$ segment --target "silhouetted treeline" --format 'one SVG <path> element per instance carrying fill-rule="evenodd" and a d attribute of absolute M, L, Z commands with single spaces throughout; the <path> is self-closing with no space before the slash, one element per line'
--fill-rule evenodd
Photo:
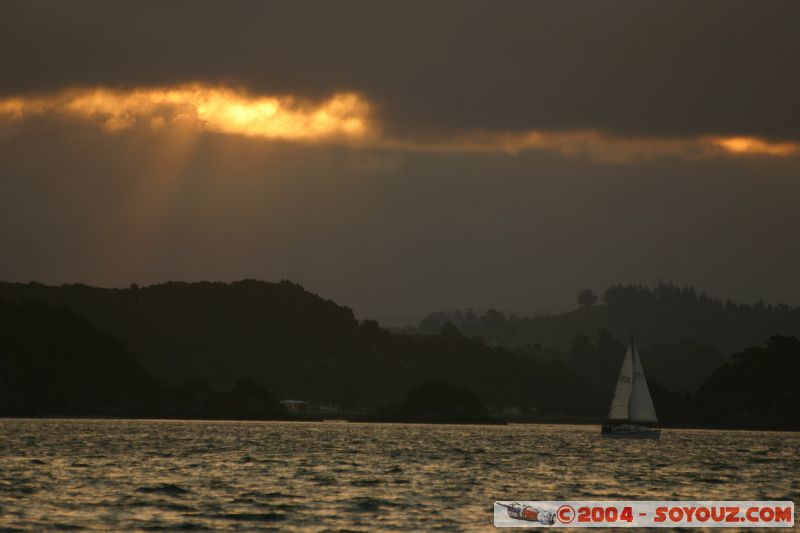
<path fill-rule="evenodd" d="M 448 383 L 475 393 L 487 406 L 515 406 L 541 414 L 605 416 L 624 354 L 626 337 L 602 329 L 592 335 L 573 333 L 566 349 L 556 350 L 536 345 L 488 347 L 483 341 L 463 334 L 457 325 L 447 322 L 431 334 L 392 334 L 373 321 L 357 322 L 351 310 L 312 294 L 295 284 L 246 281 L 235 283 L 172 283 L 143 288 L 101 289 L 83 286 L 48 287 L 40 284 L 0 284 L 0 297 L 15 301 L 0 301 L 0 414 L 104 415 L 239 418 L 279 418 L 287 415 L 272 396 L 338 404 L 343 408 L 380 408 L 400 402 L 411 389 L 429 381 Z M 713 347 L 689 340 L 640 348 L 659 417 L 667 424 L 798 429 L 798 340 L 792 337 L 773 337 L 766 348 L 748 348 L 729 362 Z M 584 295 L 587 306 L 581 311 L 608 312 Z"/>
<path fill-rule="evenodd" d="M 420 331 L 437 331 L 446 322 L 453 322 L 466 336 L 484 338 L 488 343 L 515 346 L 537 346 L 567 352 L 577 334 L 594 335 L 601 330 L 607 330 L 614 338 L 625 339 L 633 332 L 640 347 L 656 345 L 672 346 L 687 342 L 715 349 L 719 353 L 727 355 L 761 343 L 777 332 L 787 335 L 800 336 L 800 308 L 786 305 L 740 304 L 713 298 L 690 287 L 682 287 L 664 283 L 651 288 L 639 285 L 620 285 L 609 288 L 603 294 L 601 304 L 596 304 L 590 290 L 580 291 L 577 301 L 580 309 L 559 315 L 530 318 L 521 318 L 492 308 L 480 314 L 470 309 L 444 313 L 431 313 L 420 322 Z"/>
<path fill-rule="evenodd" d="M 189 380 L 206 380 L 219 389 L 229 387 L 245 376 L 281 398 L 303 399 L 315 403 L 335 403 L 344 408 L 379 408 L 398 401 L 413 387 L 434 379 L 472 390 L 489 405 L 535 407 L 541 412 L 575 413 L 597 403 L 596 391 L 560 361 L 539 359 L 517 350 L 487 347 L 484 343 L 466 338 L 454 326 L 444 327 L 440 335 L 392 335 L 373 321 L 357 322 L 351 310 L 308 292 L 292 282 L 268 283 L 250 280 L 235 283 L 169 283 L 142 288 L 104 289 L 78 285 L 56 287 L 37 284 L 0 283 L 0 298 L 36 300 L 68 307 L 95 325 L 119 338 L 152 375 L 174 384 Z"/>
<path fill-rule="evenodd" d="M 378 384 L 377 397 L 368 405 L 381 406 L 393 402 L 404 395 L 408 389 L 426 381 L 446 382 L 475 392 L 487 404 L 497 407 L 518 406 L 525 410 L 534 407 L 540 412 L 570 414 L 585 412 L 587 406 L 596 406 L 600 400 L 596 390 L 577 374 L 571 371 L 561 361 L 538 359 L 523 351 L 489 347 L 480 341 L 466 338 L 452 324 L 446 324 L 439 334 L 426 336 L 400 335 L 387 335 L 383 340 L 370 346 L 370 353 L 346 372 L 360 375 L 363 383 L 373 381 Z"/>
<path fill-rule="evenodd" d="M 677 394 L 664 391 L 651 383 L 651 390 L 661 418 L 668 424 L 765 429 L 800 429 L 800 339 L 776 335 L 771 338 L 765 347 L 752 347 L 733 355 L 730 362 L 718 368 L 696 393 Z"/>
<path fill-rule="evenodd" d="M 0 416 L 31 416 L 46 415 L 69 416 L 133 416 L 191 418 L 288 418 L 286 411 L 267 391 L 252 382 L 240 381 L 229 392 L 219 392 L 203 382 L 193 382 L 172 386 L 151 377 L 141 367 L 134 356 L 121 342 L 65 308 L 52 308 L 42 303 L 0 301 Z"/>
<path fill-rule="evenodd" d="M 93 324 L 122 340 L 147 370 L 156 375 L 174 382 L 192 379 L 210 379 L 214 385 L 229 386 L 242 377 L 269 373 L 272 369 L 268 363 L 276 358 L 290 360 L 311 352 L 321 359 L 340 353 L 349 353 L 359 341 L 358 326 L 351 310 L 307 292 L 290 282 L 274 283 L 243 281 L 236 283 L 168 283 L 140 288 L 134 285 L 127 289 L 107 289 L 80 285 L 48 286 L 36 283 L 24 284 L 0 283 L 0 298 L 46 302 L 53 306 L 64 306 L 85 317 Z"/>

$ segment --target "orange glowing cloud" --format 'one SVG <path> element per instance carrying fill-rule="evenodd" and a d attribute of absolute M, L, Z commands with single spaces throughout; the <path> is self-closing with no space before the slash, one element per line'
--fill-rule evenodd
<path fill-rule="evenodd" d="M 339 93 L 319 102 L 311 102 L 291 96 L 253 94 L 225 87 L 199 84 L 186 84 L 166 87 L 129 89 L 89 88 L 67 90 L 50 95 L 0 98 L 0 119 L 21 119 L 32 116 L 55 116 L 94 122 L 110 133 L 142 125 L 158 131 L 176 124 L 190 124 L 202 131 L 299 142 L 327 142 L 344 143 L 361 147 L 412 151 L 454 153 L 498 153 L 515 154 L 533 150 L 550 151 L 566 156 L 582 156 L 600 162 L 622 163 L 661 158 L 695 159 L 738 156 L 763 156 L 780 157 L 800 155 L 800 142 L 773 142 L 755 137 L 739 136 L 720 137 L 704 136 L 673 138 L 625 137 L 594 130 L 553 131 L 533 130 L 518 132 L 488 131 L 455 131 L 434 136 L 397 138 L 383 133 L 373 112 L 373 106 L 358 93 Z"/>
<path fill-rule="evenodd" d="M 411 150 L 438 152 L 491 153 L 498 152 L 512 155 L 531 150 L 539 150 L 555 152 L 565 156 L 584 156 L 596 161 L 611 163 L 625 163 L 650 160 L 661 158 L 702 159 L 739 155 L 791 156 L 800 154 L 800 143 L 784 142 L 777 143 L 750 137 L 713 137 L 703 136 L 670 138 L 652 137 L 624 137 L 593 130 L 551 131 L 542 130 L 510 133 L 498 132 L 477 132 L 419 141 L 388 141 L 390 145 Z"/>
<path fill-rule="evenodd" d="M 311 103 L 288 96 L 255 96 L 223 87 L 212 87 L 196 84 L 163 88 L 144 88 L 129 90 L 115 90 L 104 88 L 67 90 L 53 95 L 34 97 L 17 97 L 0 100 L 0 115 L 18 119 L 38 115 L 54 115 L 97 122 L 108 131 L 116 131 L 130 128 L 139 123 L 145 123 L 157 129 L 176 122 L 191 121 L 204 131 L 297 141 L 310 141 L 325 139 L 359 140 L 372 132 L 370 105 L 356 93 L 339 93 L 320 103 Z"/>
<path fill-rule="evenodd" d="M 709 153 L 707 148 L 713 148 L 695 139 L 671 139 L 620 137 L 601 132 L 589 130 L 579 130 L 554 132 L 544 131 L 502 132 L 475 132 L 443 138 L 430 139 L 423 143 L 415 142 L 400 142 L 394 143 L 399 147 L 435 152 L 500 153 L 512 155 L 533 150 L 554 152 L 566 157 L 583 156 L 596 161 L 612 163 L 622 163 L 666 157 L 695 158 Z"/>
<path fill-rule="evenodd" d="M 780 156 L 784 156 L 796 154 L 800 151 L 800 144 L 789 142 L 775 142 L 771 143 L 764 140 L 753 137 L 730 137 L 726 138 L 715 138 L 711 141 L 727 152 L 734 154 L 741 154 L 746 155 L 750 154 Z"/>

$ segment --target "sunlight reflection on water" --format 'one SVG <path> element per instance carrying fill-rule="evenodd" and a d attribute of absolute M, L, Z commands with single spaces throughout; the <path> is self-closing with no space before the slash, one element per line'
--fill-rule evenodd
<path fill-rule="evenodd" d="M 687 500 L 800 500 L 800 433 L 767 433 L 734 431 L 664 430 L 661 441 L 627 441 L 600 439 L 598 427 L 557 425 L 459 426 L 327 423 L 87 420 L 0 420 L 0 528 L 194 529 L 201 528 L 365 530 L 388 529 L 490 529 L 494 500 L 640 499 Z"/>

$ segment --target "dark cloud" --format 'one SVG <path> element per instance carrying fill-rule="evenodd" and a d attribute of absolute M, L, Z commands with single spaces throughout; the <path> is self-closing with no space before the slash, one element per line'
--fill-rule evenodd
<path fill-rule="evenodd" d="M 732 0 L 657 2 L 625 1 L 392 2 L 216 1 L 193 0 L 164 2 L 34 1 L 0 3 L 0 91 L 6 94 L 50 90 L 64 86 L 166 84 L 194 80 L 240 84 L 254 91 L 290 93 L 314 97 L 340 90 L 359 90 L 377 103 L 382 117 L 397 133 L 413 135 L 425 130 L 488 129 L 492 130 L 601 128 L 620 134 L 664 136 L 695 134 L 754 135 L 773 138 L 800 138 L 800 31 L 800 3 L 792 1 L 746 2 Z"/>
<path fill-rule="evenodd" d="M 117 286 L 179 280 L 292 279 L 354 308 L 359 315 L 408 322 L 432 309 L 492 306 L 528 314 L 569 309 L 579 288 L 664 280 L 695 285 L 721 297 L 800 304 L 800 249 L 796 245 L 800 175 L 797 157 L 682 158 L 673 154 L 610 165 L 593 152 L 530 151 L 511 154 L 386 149 L 380 142 L 356 148 L 320 144 L 286 143 L 210 133 L 177 124 L 159 130 L 137 122 L 129 129 L 109 133 L 92 123 L 33 115 L 27 120 L 0 122 L 0 279 Z M 238 86 L 258 92 L 325 98 L 338 91 L 359 91 L 376 105 L 391 138 L 419 138 L 430 132 L 458 140 L 457 130 L 604 129 L 621 136 L 749 135 L 800 140 L 799 2 L 627 2 L 285 2 L 192 0 L 161 2 L 0 1 L 0 94 L 47 92 L 75 85 L 124 87 L 200 81 Z"/>

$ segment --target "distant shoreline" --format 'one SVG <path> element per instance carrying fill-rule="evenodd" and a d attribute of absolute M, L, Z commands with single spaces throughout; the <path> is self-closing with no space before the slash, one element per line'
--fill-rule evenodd
<path fill-rule="evenodd" d="M 468 423 L 458 422 L 429 422 L 411 421 L 407 422 L 393 421 L 373 421 L 336 417 L 314 418 L 302 418 L 301 417 L 276 419 L 238 418 L 175 418 L 133 417 L 90 415 L 72 415 L 68 416 L 54 415 L 32 416 L 6 416 L 0 416 L 0 421 L 9 420 L 57 420 L 140 421 L 177 422 L 285 422 L 296 423 L 311 422 L 322 423 L 341 422 L 345 423 L 423 425 L 433 425 L 450 426 L 459 425 L 472 426 L 477 425 L 490 427 L 495 426 L 556 425 L 593 425 L 600 426 L 602 421 L 594 421 L 587 419 L 572 419 L 562 418 L 531 420 L 504 420 L 499 424 Z M 696 430 L 778 432 L 799 433 L 800 429 L 782 428 L 756 428 L 750 427 L 674 425 L 662 425 L 661 428 L 667 430 Z"/>

